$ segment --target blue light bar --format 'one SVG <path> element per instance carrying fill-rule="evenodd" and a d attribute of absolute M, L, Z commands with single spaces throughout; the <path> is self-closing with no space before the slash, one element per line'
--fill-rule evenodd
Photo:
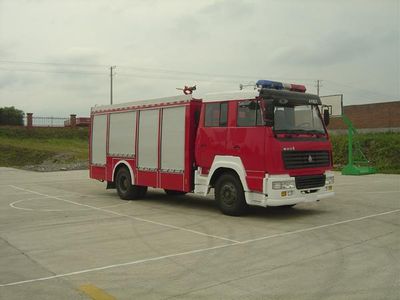
<path fill-rule="evenodd" d="M 259 80 L 256 82 L 256 86 L 259 88 L 263 88 L 281 90 L 283 89 L 296 92 L 300 92 L 304 93 L 306 91 L 306 87 L 304 85 L 294 84 L 290 84 L 273 81 L 267 80 Z"/>
<path fill-rule="evenodd" d="M 279 82 L 272 81 L 268 80 L 259 80 L 256 82 L 256 86 L 259 87 L 264 88 L 275 89 L 279 90 L 284 89 L 284 87 L 283 83 Z"/>

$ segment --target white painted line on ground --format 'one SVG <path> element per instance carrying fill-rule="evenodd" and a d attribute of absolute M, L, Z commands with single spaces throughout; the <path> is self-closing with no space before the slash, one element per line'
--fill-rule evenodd
<path fill-rule="evenodd" d="M 43 281 L 57 278 L 70 276 L 82 274 L 92 272 L 104 270 L 132 265 L 153 261 L 157 261 L 159 260 L 181 256 L 203 252 L 235 245 L 240 243 L 234 243 L 232 244 L 228 244 L 217 246 L 206 248 L 194 250 L 184 252 L 161 256 L 150 258 L 133 261 L 124 263 L 116 264 L 100 267 L 83 270 L 50 276 L 27 280 L 13 282 L 4 284 L 0 284 L 0 287 L 11 286 L 40 281 Z"/>
<path fill-rule="evenodd" d="M 334 182 L 334 187 L 337 186 L 356 186 L 356 183 L 352 182 L 336 182 L 335 184 Z M 391 179 L 387 178 L 385 179 L 376 179 L 375 178 L 374 183 L 378 184 L 381 183 L 389 183 L 387 182 Z M 398 176 L 400 179 L 400 176 L 396 174 L 391 174 L 391 176 Z M 359 177 L 360 181 L 363 179 Z M 369 176 L 371 176 L 370 174 Z M 343 177 L 345 177 L 344 175 Z"/>
<path fill-rule="evenodd" d="M 50 180 L 47 177 L 46 179 L 35 181 L 26 181 L 23 183 L 30 184 L 48 183 L 53 183 L 60 182 L 64 183 L 67 181 L 65 180 L 60 179 Z M 70 178 L 66 180 L 71 181 L 79 181 L 86 180 L 89 178 L 87 177 L 78 178 L 74 177 L 75 178 Z M 8 183 L 0 183 L 0 186 L 10 186 L 10 184 Z"/>
<path fill-rule="evenodd" d="M 161 256 L 144 259 L 136 260 L 128 262 L 108 265 L 100 267 L 86 269 L 73 272 L 66 273 L 26 280 L 18 281 L 2 284 L 0 284 L 0 287 L 12 286 L 41 281 L 44 281 L 59 278 L 99 271 L 115 268 L 122 267 L 144 263 L 162 260 L 164 259 L 188 255 L 200 253 L 229 247 L 234 246 L 247 244 L 263 240 L 293 235 L 310 231 L 334 226 L 367 219 L 390 214 L 400 212 L 400 208 L 395 210 L 385 212 L 347 220 L 342 221 L 318 226 L 315 226 L 299 230 L 281 233 L 253 239 L 241 242 L 236 242 L 228 244 L 205 248 Z"/>
<path fill-rule="evenodd" d="M 302 233 L 319 229 L 335 226 L 348 223 L 367 219 L 385 215 L 394 213 L 399 212 L 400 212 L 400 208 L 395 210 L 369 215 L 362 217 L 346 220 L 327 224 L 323 225 L 315 226 L 311 227 L 283 233 L 276 234 L 262 237 L 248 240 L 242 242 L 238 242 L 241 244 L 244 243 L 250 243 L 252 242 L 264 240 L 277 237 L 281 237 L 289 235 L 297 234 L 298 233 Z"/>
<path fill-rule="evenodd" d="M 235 243 L 238 243 L 239 241 L 219 236 L 209 234 L 202 232 L 168 224 L 149 220 L 129 215 L 116 212 L 102 208 L 97 207 L 72 201 L 64 199 L 54 196 L 44 194 L 34 191 L 26 189 L 21 188 L 13 185 L 9 185 L 18 190 L 26 191 L 49 198 L 50 198 L 62 201 L 89 208 L 115 215 L 128 218 L 135 220 L 153 224 L 174 229 L 189 232 L 200 235 L 218 239 Z"/>
<path fill-rule="evenodd" d="M 40 196 L 42 197 L 37 197 L 25 199 L 21 199 L 13 202 L 9 204 L 9 206 L 15 209 L 27 211 L 44 212 L 54 212 L 75 211 L 79 211 L 92 210 L 92 208 L 74 209 L 35 209 L 22 207 L 15 205 L 21 202 L 23 202 L 35 200 L 52 199 L 61 201 L 65 201 L 63 200 L 59 200 L 58 197 L 65 197 L 65 194 L 64 196 L 60 196 L 53 196 L 58 198 Z M 108 208 L 121 206 L 129 204 L 129 202 L 124 202 L 126 203 L 122 203 L 111 205 L 99 207 L 97 208 L 105 209 L 103 208 Z"/>
<path fill-rule="evenodd" d="M 338 193 L 345 194 L 381 194 L 390 193 L 388 194 L 395 193 L 399 193 L 400 191 L 400 190 L 394 190 L 392 191 L 363 191 L 357 192 L 359 191 L 352 191 L 340 192 Z M 335 191 L 336 193 L 338 192 L 336 191 Z"/>

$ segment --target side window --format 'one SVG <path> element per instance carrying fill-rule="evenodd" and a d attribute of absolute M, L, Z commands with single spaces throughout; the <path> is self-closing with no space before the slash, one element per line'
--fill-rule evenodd
<path fill-rule="evenodd" d="M 226 127 L 227 125 L 228 108 L 228 104 L 229 103 L 226 102 L 222 103 L 209 103 L 205 105 L 205 127 Z"/>
<path fill-rule="evenodd" d="M 259 125 L 263 125 L 262 113 L 259 102 L 257 100 L 257 102 L 253 100 L 245 100 L 247 101 L 242 101 L 238 102 L 238 107 L 237 126 L 240 127 L 249 127 Z"/>
<path fill-rule="evenodd" d="M 225 103 L 221 103 L 220 108 L 220 117 L 219 126 L 221 127 L 225 127 L 227 126 L 228 110 L 228 104 L 226 101 Z"/>
<path fill-rule="evenodd" d="M 220 104 L 218 103 L 208 103 L 210 104 L 206 104 L 205 111 L 205 126 L 208 127 L 212 127 L 219 126 L 219 122 Z"/>

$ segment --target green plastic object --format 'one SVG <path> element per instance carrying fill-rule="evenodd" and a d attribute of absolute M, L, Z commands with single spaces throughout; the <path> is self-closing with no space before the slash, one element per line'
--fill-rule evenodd
<path fill-rule="evenodd" d="M 342 116 L 343 120 L 348 127 L 348 164 L 342 169 L 341 173 L 344 175 L 361 175 L 374 174 L 376 173 L 376 169 L 370 165 L 369 161 L 361 150 L 361 147 L 357 141 L 353 140 L 353 136 L 358 133 L 355 128 L 350 119 L 343 115 Z"/>

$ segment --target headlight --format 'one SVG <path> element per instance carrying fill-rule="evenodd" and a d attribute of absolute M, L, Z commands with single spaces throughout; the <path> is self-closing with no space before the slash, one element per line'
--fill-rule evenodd
<path fill-rule="evenodd" d="M 295 181 L 291 180 L 289 181 L 276 181 L 272 182 L 272 189 L 276 190 L 287 189 L 294 189 L 295 187 Z"/>
<path fill-rule="evenodd" d="M 334 184 L 334 176 L 330 176 L 328 177 L 327 175 L 325 185 L 330 185 Z"/>

